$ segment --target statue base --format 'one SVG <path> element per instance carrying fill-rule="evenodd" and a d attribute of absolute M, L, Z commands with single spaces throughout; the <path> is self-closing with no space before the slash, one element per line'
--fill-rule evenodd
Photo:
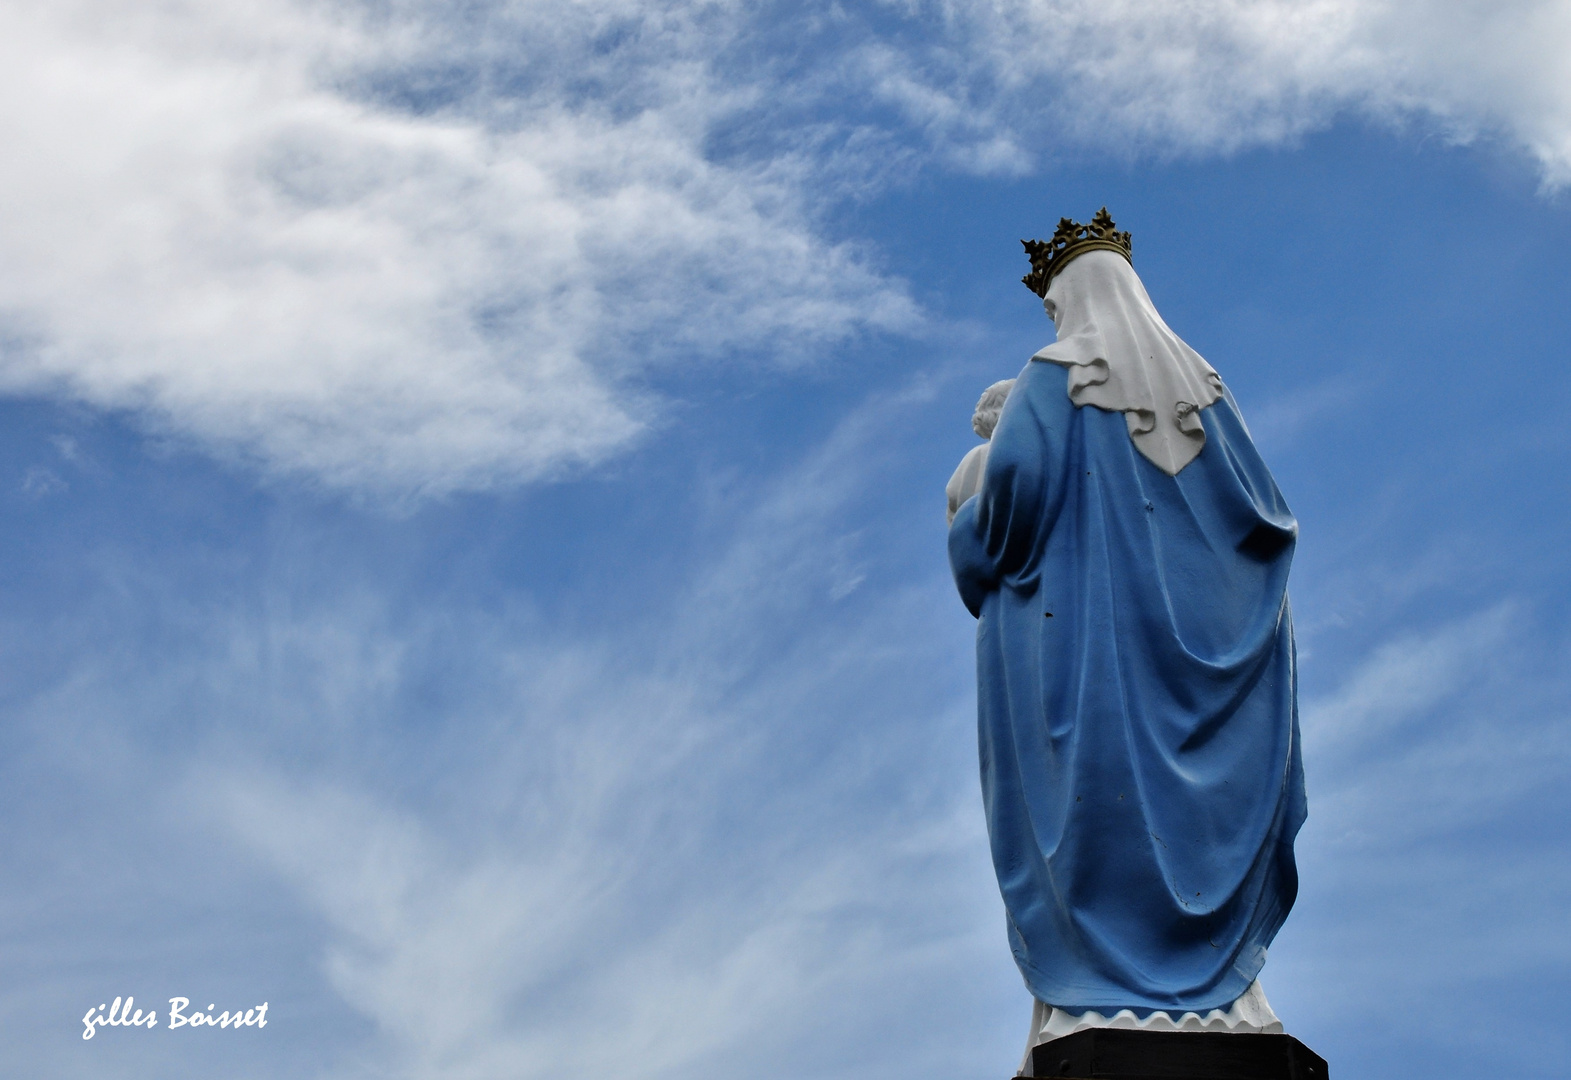
<path fill-rule="evenodd" d="M 1328 1080 L 1328 1063 L 1295 1038 L 1284 1034 L 1254 1034 L 1215 1032 L 1163 1032 L 1102 1028 L 1077 1032 L 1034 1047 L 1031 1054 L 1031 1077 L 1059 1080 L 1277 1080 Z"/>

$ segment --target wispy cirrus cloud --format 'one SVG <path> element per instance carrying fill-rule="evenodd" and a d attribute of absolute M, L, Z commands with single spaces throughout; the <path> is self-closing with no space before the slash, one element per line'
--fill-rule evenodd
<path fill-rule="evenodd" d="M 1457 1000 L 1477 1015 L 1470 1038 L 1485 1040 L 1486 1018 L 1510 1013 L 1514 988 L 1530 984 L 1541 967 L 1563 965 L 1568 950 L 1554 899 L 1571 896 L 1563 832 L 1555 825 L 1566 804 L 1563 779 L 1571 765 L 1571 696 L 1559 672 L 1566 643 L 1526 603 L 1513 599 L 1424 629 L 1408 626 L 1349 669 L 1333 691 L 1304 701 L 1303 724 L 1312 813 L 1298 844 L 1303 883 L 1301 902 L 1283 935 L 1286 1000 L 1305 1022 L 1326 1032 L 1379 1020 L 1399 1039 L 1423 1040 L 1427 1020 L 1390 1012 L 1391 1000 Z M 1543 1068 L 1546 1057 L 1497 1041 L 1496 1049 L 1528 1071 Z"/>
<path fill-rule="evenodd" d="M 574 627 L 549 623 L 523 605 L 494 612 L 414 585 L 297 582 L 289 556 L 274 551 L 256 599 L 195 601 L 182 556 L 50 625 L 51 653 L 72 655 L 69 676 L 15 695 L 8 766 L 71 802 L 69 815 L 9 788 L 18 822 L 7 856 L 44 831 L 92 868 L 94 889 L 20 916 L 11 931 L 57 963 L 64 936 L 99 957 L 85 975 L 52 981 L 53 994 L 3 1001 L 14 1021 L 61 1010 L 122 965 L 145 997 L 177 984 L 272 994 L 281 1038 L 243 1050 L 269 1062 L 310 1053 L 312 1076 L 543 1077 L 610 1071 L 652 1080 L 747 1071 L 764 1076 L 898 1076 L 934 1062 L 953 1071 L 997 1041 L 1008 1063 L 1029 1007 L 1004 947 L 976 791 L 967 619 L 941 578 L 864 584 L 845 598 L 846 574 L 892 546 L 860 535 L 871 527 L 903 543 L 910 528 L 880 526 L 867 495 L 905 459 L 889 446 L 911 428 L 911 395 L 880 395 L 801 460 L 733 495 L 705 558 L 693 558 L 642 615 Z M 230 1065 L 235 1043 L 132 1043 L 95 1044 L 214 1072 Z M 34 1068 L 69 1076 L 102 1067 L 66 1039 L 32 1047 Z M 140 937 L 80 924 L 107 890 Z M 953 987 L 981 971 L 1003 990 L 953 1000 Z M 146 942 L 169 942 L 168 976 L 145 961 Z M 105 818 L 105 807 L 132 805 L 138 815 Z M 597 587 L 616 588 L 617 569 L 604 567 Z M 941 509 L 920 508 L 940 533 Z M 123 619 L 158 630 L 127 634 Z"/>

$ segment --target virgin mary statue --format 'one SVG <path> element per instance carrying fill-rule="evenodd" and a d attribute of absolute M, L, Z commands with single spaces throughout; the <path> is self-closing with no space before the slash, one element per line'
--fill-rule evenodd
<path fill-rule="evenodd" d="M 1129 233 L 1119 233 L 1104 208 L 1087 226 L 1064 219 L 1052 242 L 1027 242 L 1034 269 L 1026 279 L 1055 323 L 1058 341 L 1035 354 L 1019 375 L 996 424 L 979 492 L 962 504 L 951 525 L 948 550 L 960 596 L 976 618 L 981 776 L 990 841 L 1014 957 L 1034 999 L 1033 1044 L 1092 1025 L 1281 1032 L 1255 979 L 1298 891 L 1293 844 L 1306 812 L 1297 718 L 1294 641 L 1286 585 L 1298 528 L 1216 371 L 1163 322 L 1131 264 Z"/>

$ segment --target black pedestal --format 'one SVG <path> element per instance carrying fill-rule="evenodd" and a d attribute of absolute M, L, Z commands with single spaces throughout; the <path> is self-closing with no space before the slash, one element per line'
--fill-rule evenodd
<path fill-rule="evenodd" d="M 1292 1036 L 1214 1032 L 1161 1032 L 1109 1029 L 1093 1029 L 1071 1034 L 1032 1049 L 1032 1072 L 1035 1077 L 1093 1080 L 1329 1080 L 1326 1062 Z"/>

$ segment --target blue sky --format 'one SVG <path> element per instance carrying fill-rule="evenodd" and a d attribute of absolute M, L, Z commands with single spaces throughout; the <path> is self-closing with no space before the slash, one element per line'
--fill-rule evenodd
<path fill-rule="evenodd" d="M 5 1075 L 110 1078 L 1004 1077 L 1017 1062 L 1030 1006 L 1006 947 L 976 782 L 971 623 L 947 579 L 941 487 L 967 448 L 975 396 L 1052 338 L 1017 242 L 1107 204 L 1160 311 L 1230 385 L 1303 529 L 1293 579 L 1311 816 L 1298 845 L 1303 890 L 1262 977 L 1283 1021 L 1346 1078 L 1562 1076 L 1571 996 L 1571 727 L 1567 344 L 1571 336 L 1571 8 L 1558 3 L 1317 2 L 635 3 L 133 4 L 14 4 L 0 15 L 0 181 L 7 221 L 0 233 L 0 795 L 4 809 L 0 1014 Z M 82 1012 L 126 993 L 142 1004 L 271 1005 L 265 1031 L 109 1030 L 82 1041 Z"/>

